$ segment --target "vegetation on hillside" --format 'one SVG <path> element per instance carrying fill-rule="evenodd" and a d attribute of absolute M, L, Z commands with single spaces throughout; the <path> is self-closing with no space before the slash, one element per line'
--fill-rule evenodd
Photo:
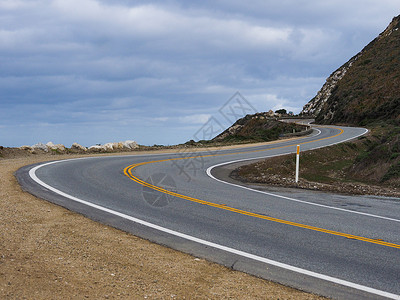
<path fill-rule="evenodd" d="M 297 187 L 309 189 L 330 191 L 339 193 L 356 194 L 369 194 L 387 196 L 400 196 L 400 183 L 398 179 L 398 175 L 378 181 L 371 180 L 367 177 L 359 173 L 357 163 L 361 161 L 363 156 L 367 153 L 374 137 L 362 137 L 355 141 L 348 142 L 316 150 L 302 152 L 300 156 L 300 178 L 299 182 L 295 183 L 295 172 L 296 160 L 294 154 L 272 158 L 243 166 L 233 171 L 230 176 L 234 179 L 246 182 L 258 183 L 272 185 L 283 185 L 289 187 Z M 371 172 L 382 173 L 382 167 L 376 164 Z"/>
<path fill-rule="evenodd" d="M 359 154 L 352 167 L 349 173 L 353 178 L 364 179 L 374 183 L 379 183 L 390 184 L 400 186 L 400 127 L 390 122 L 380 121 L 382 122 L 371 124 L 371 134 L 363 139 L 364 147 L 360 149 Z"/>
<path fill-rule="evenodd" d="M 336 80 L 337 72 L 333 73 L 327 81 L 333 83 L 329 93 L 323 93 L 323 87 L 319 94 L 327 96 L 324 100 L 318 102 L 315 97 L 308 103 L 313 107 L 319 107 L 315 111 L 320 112 L 315 117 L 317 124 L 338 124 L 365 127 L 370 130 L 369 134 L 355 141 L 340 145 L 308 152 L 302 156 L 302 171 L 300 175 L 303 180 L 326 183 L 336 186 L 346 182 L 393 187 L 400 187 L 400 16 L 394 18 L 385 31 L 369 44 L 358 54 L 341 67 L 343 76 Z M 253 164 L 235 171 L 238 176 L 245 180 L 272 183 L 275 175 L 279 174 L 278 182 L 286 176 L 294 176 L 294 158 L 272 158 L 266 163 Z M 307 161 L 315 163 L 307 165 Z"/>
<path fill-rule="evenodd" d="M 400 119 L 400 16 L 395 18 L 385 31 L 362 50 L 358 57 L 348 69 L 344 77 L 339 81 L 319 113 L 316 117 L 316 122 L 326 124 L 339 124 L 339 123 L 351 125 L 366 126 L 379 121 L 385 121 L 390 120 L 395 124 L 399 125 Z"/>
<path fill-rule="evenodd" d="M 360 153 L 347 172 L 353 179 L 364 180 L 375 183 L 388 183 L 393 184 L 400 182 L 400 16 L 394 18 L 386 30 L 362 50 L 358 57 L 348 69 L 345 75 L 337 84 L 316 118 L 316 123 L 325 124 L 341 124 L 366 127 L 372 132 L 364 141 L 366 146 L 360 149 Z"/>
<path fill-rule="evenodd" d="M 211 141 L 225 142 L 223 143 L 258 142 L 263 142 L 276 140 L 285 135 L 298 134 L 306 131 L 306 126 L 294 124 L 295 123 L 284 123 L 271 118 L 266 118 L 257 114 L 255 115 L 248 115 L 235 122 L 232 126 L 216 137 Z"/>

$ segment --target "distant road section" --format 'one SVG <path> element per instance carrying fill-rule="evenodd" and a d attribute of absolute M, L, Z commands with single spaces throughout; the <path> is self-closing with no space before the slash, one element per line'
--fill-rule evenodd
<path fill-rule="evenodd" d="M 268 190 L 260 191 L 238 185 L 227 178 L 230 170 L 241 164 L 268 157 L 295 153 L 297 144 L 301 146 L 301 151 L 324 147 L 353 139 L 365 134 L 368 130 L 361 128 L 322 126 L 313 126 L 313 133 L 308 136 L 245 148 L 213 151 L 193 152 L 184 151 L 176 153 L 82 158 L 27 166 L 17 171 L 17 178 L 24 189 L 37 196 L 82 214 L 88 217 L 166 246 L 217 262 L 233 269 L 243 271 L 310 292 L 341 299 L 400 299 L 400 199 L 394 198 L 349 196 L 301 190 L 272 188 Z"/>

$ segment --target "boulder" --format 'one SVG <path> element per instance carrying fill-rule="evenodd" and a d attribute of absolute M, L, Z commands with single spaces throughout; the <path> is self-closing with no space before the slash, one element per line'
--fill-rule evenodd
<path fill-rule="evenodd" d="M 123 147 L 124 148 L 131 149 L 135 149 L 139 147 L 139 145 L 134 141 L 128 140 L 124 142 L 121 142 L 121 143 Z"/>
<path fill-rule="evenodd" d="M 129 150 L 135 149 L 139 147 L 139 145 L 134 141 L 126 140 L 128 141 L 115 143 L 107 143 L 103 145 L 94 145 L 89 147 L 88 150 L 94 152 L 106 152 L 122 150 L 126 149 Z"/>
<path fill-rule="evenodd" d="M 66 147 L 62 144 L 56 144 L 55 146 L 57 150 L 64 151 L 66 151 Z"/>
<path fill-rule="evenodd" d="M 32 146 L 31 145 L 32 150 L 37 151 L 35 150 L 40 150 L 46 152 L 50 151 L 49 150 L 49 149 L 45 144 L 41 143 L 38 143 L 36 144 Z"/>
<path fill-rule="evenodd" d="M 49 141 L 46 145 L 46 146 L 51 149 L 56 146 L 55 145 L 53 142 Z"/>
<path fill-rule="evenodd" d="M 92 145 L 94 146 L 90 146 L 88 149 L 89 151 L 96 152 L 102 152 L 100 151 L 105 150 L 104 146 L 98 145 Z"/>
<path fill-rule="evenodd" d="M 66 151 L 66 147 L 64 145 L 60 144 L 55 144 L 51 142 L 49 142 L 45 145 L 51 150 L 55 150 L 62 151 L 62 152 Z"/>
<path fill-rule="evenodd" d="M 117 143 L 113 143 L 114 145 L 114 149 L 119 150 L 121 150 L 125 148 L 123 144 L 123 142 L 119 142 Z"/>
<path fill-rule="evenodd" d="M 71 147 L 71 149 L 75 150 L 86 151 L 87 151 L 87 148 L 77 143 L 73 143 Z"/>
<path fill-rule="evenodd" d="M 123 150 L 125 149 L 130 150 L 135 149 L 139 147 L 137 143 L 134 141 L 126 140 L 128 141 L 123 142 L 105 143 L 107 144 L 94 146 L 89 147 L 89 150 L 94 150 L 101 151 L 99 150 L 108 151 L 112 151 Z"/>
<path fill-rule="evenodd" d="M 104 150 L 108 151 L 112 151 L 116 149 L 117 148 L 116 144 L 118 143 L 107 143 L 101 146 Z"/>
<path fill-rule="evenodd" d="M 31 151 L 32 149 L 32 147 L 30 146 L 25 145 L 20 147 L 19 148 L 19 149 L 24 150 Z"/>

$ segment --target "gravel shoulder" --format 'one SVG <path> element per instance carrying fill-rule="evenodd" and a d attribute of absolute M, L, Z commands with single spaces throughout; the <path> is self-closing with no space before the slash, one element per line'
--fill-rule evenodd
<path fill-rule="evenodd" d="M 118 298 L 181 299 L 253 299 L 257 298 L 270 299 L 320 299 L 320 297 L 254 277 L 150 242 L 113 228 L 98 223 L 22 191 L 13 174 L 20 167 L 38 162 L 79 157 L 75 155 L 21 155 L 9 155 L 0 159 L 0 299 L 37 299 L 86 298 L 107 299 Z"/>

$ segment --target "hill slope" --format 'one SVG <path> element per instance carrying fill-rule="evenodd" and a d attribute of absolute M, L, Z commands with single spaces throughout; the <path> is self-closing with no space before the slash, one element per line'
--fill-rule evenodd
<path fill-rule="evenodd" d="M 304 106 L 302 113 L 315 115 L 317 123 L 328 124 L 345 124 L 363 126 L 382 120 L 398 125 L 400 121 L 400 16 L 396 16 L 381 34 L 356 55 L 332 74 L 318 93 L 311 101 Z"/>
<path fill-rule="evenodd" d="M 332 74 L 318 93 L 311 101 L 304 106 L 302 114 L 315 114 L 317 122 L 326 124 L 341 123 L 356 125 L 365 125 L 378 120 L 385 120 L 389 119 L 400 122 L 400 16 L 394 18 L 387 28 L 375 39 L 356 55 Z"/>
<path fill-rule="evenodd" d="M 279 122 L 275 117 L 270 117 L 266 111 L 262 113 L 257 113 L 252 115 L 248 115 L 236 121 L 233 125 L 211 140 L 215 142 L 232 142 L 236 143 L 241 142 L 262 142 L 276 140 L 281 136 L 298 135 L 306 134 L 306 126 L 290 123 Z"/>
<path fill-rule="evenodd" d="M 368 182 L 400 186 L 400 16 L 396 16 L 381 34 L 356 55 L 332 74 L 317 95 L 304 106 L 302 113 L 314 115 L 317 123 L 324 124 L 341 124 L 367 127 L 371 130 L 370 134 L 361 144 L 358 157 L 346 171 L 351 177 Z"/>

